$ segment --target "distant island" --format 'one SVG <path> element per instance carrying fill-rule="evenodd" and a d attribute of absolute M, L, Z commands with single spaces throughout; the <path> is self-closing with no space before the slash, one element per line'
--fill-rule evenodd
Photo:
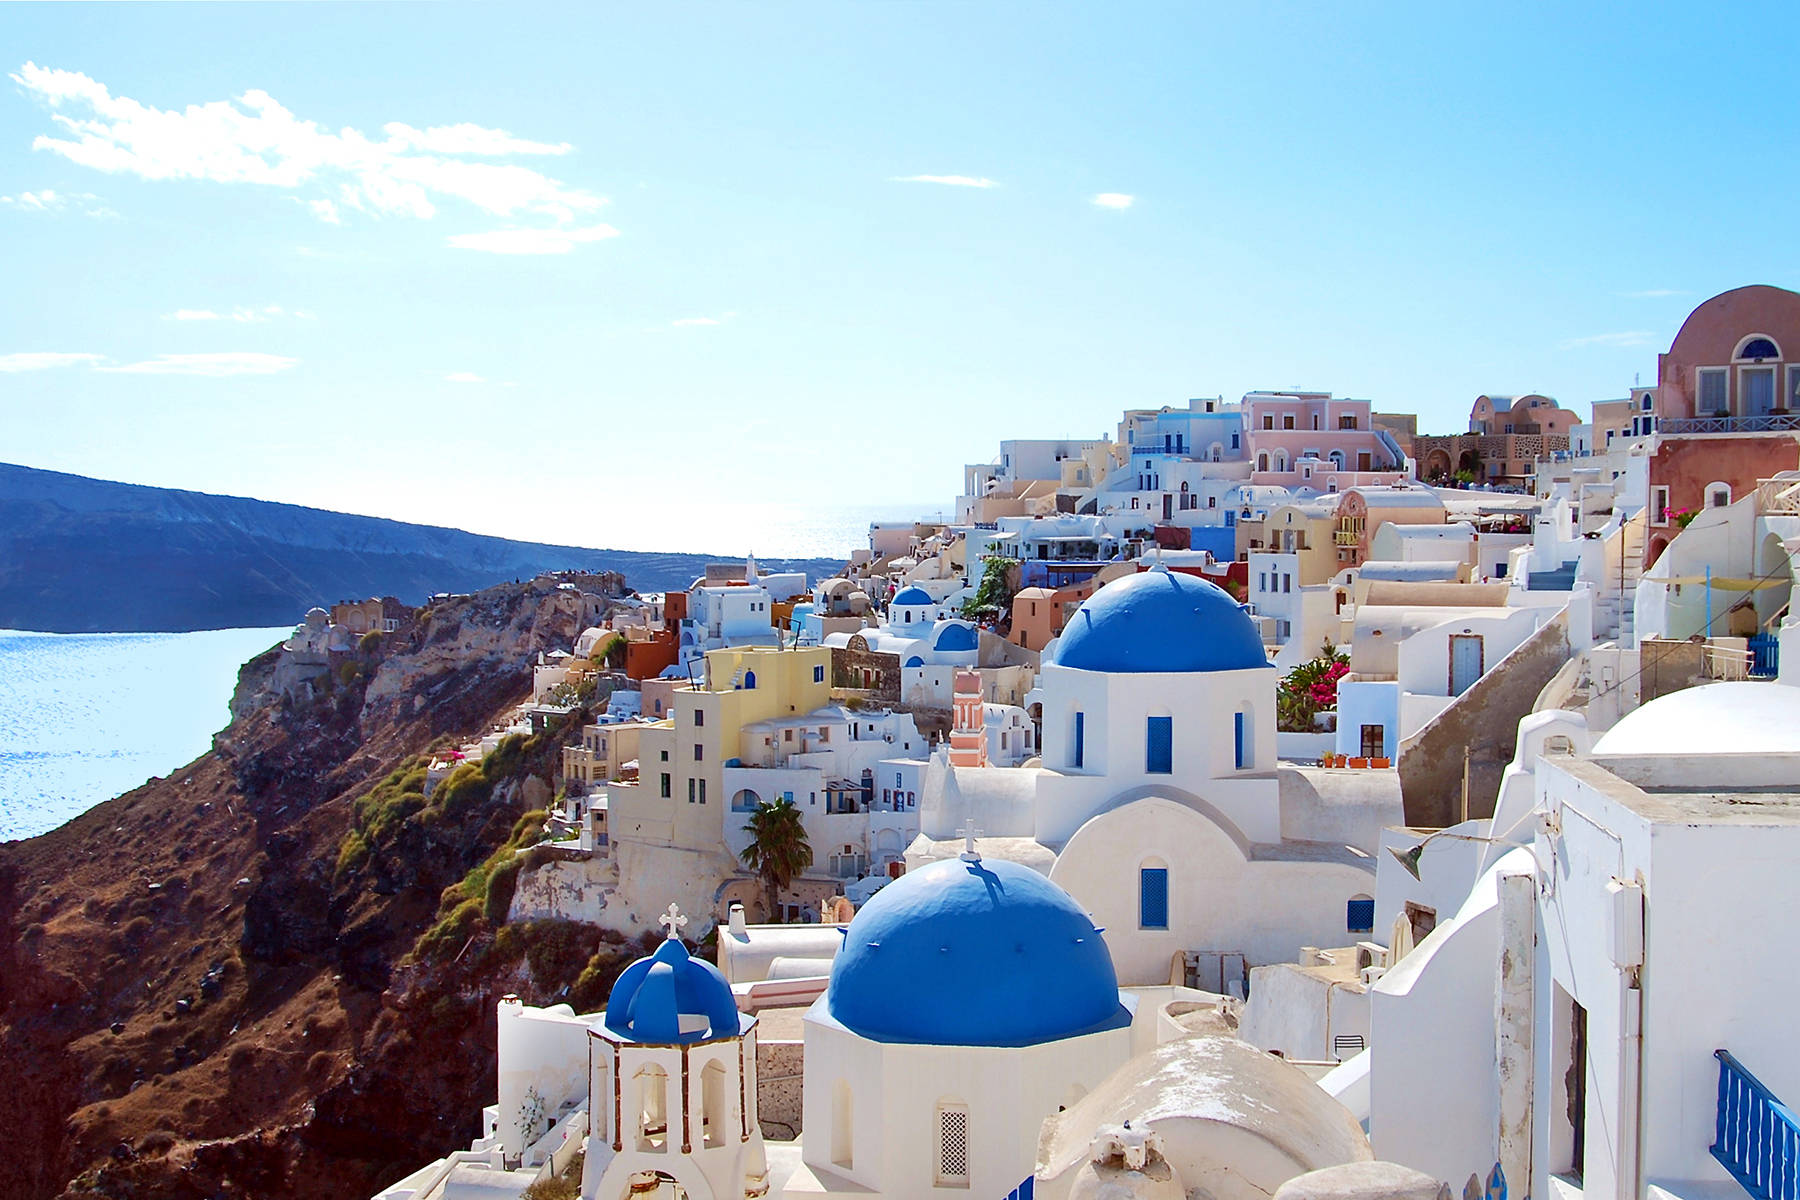
<path fill-rule="evenodd" d="M 297 622 L 309 607 L 345 599 L 390 595 L 416 605 L 436 593 L 470 591 L 552 570 L 617 571 L 642 592 L 683 589 L 722 555 L 635 552 L 542 544 L 274 502 L 120 483 L 0 463 L 0 628 L 50 632 L 181 632 L 202 629 L 282 625 Z M 765 566 L 825 576 L 842 565 L 837 559 L 761 559 Z"/>

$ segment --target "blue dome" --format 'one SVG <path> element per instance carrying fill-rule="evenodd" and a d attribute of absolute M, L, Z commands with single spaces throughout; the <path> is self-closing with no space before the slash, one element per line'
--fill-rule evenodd
<path fill-rule="evenodd" d="M 1225 671 L 1269 667 L 1267 656 L 1254 622 L 1224 590 L 1206 580 L 1157 568 L 1110 582 L 1082 603 L 1070 619 L 1057 644 L 1054 661 L 1061 666 L 1108 673 L 1160 673 Z"/>
<path fill-rule="evenodd" d="M 691 957 L 679 938 L 670 937 L 651 955 L 630 964 L 618 978 L 609 994 L 604 1023 L 607 1029 L 623 1038 L 640 1043 L 671 1044 L 734 1036 L 741 1032 L 739 1013 L 729 984 L 714 965 Z"/>
<path fill-rule="evenodd" d="M 947 622 L 942 627 L 935 644 L 935 650 L 943 652 L 961 652 L 978 650 L 978 639 L 975 629 L 968 624 Z"/>
<path fill-rule="evenodd" d="M 1011 861 L 951 859 L 908 872 L 876 893 L 853 918 L 832 968 L 826 1002 L 831 1017 L 853 1031 L 876 1042 L 972 1046 L 1026 1046 L 1122 1027 L 1132 1018 L 1121 1002 L 1111 955 L 1090 917 L 1066 892 L 1039 873 Z"/>
<path fill-rule="evenodd" d="M 891 603 L 895 605 L 908 606 L 931 606 L 934 602 L 928 593 L 916 585 L 912 585 L 903 589 L 895 595 Z"/>

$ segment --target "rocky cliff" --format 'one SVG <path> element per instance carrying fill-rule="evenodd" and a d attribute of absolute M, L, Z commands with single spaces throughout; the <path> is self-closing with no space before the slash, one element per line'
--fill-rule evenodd
<path fill-rule="evenodd" d="M 9 1197 L 362 1197 L 475 1136 L 478 1110 L 494 1096 L 494 1001 L 511 991 L 534 1003 L 596 1003 L 634 948 L 606 943 L 592 929 L 559 921 L 504 925 L 512 846 L 531 840 L 562 743 L 579 735 L 579 717 L 505 744 L 479 767 L 463 767 L 426 799 L 420 789 L 426 752 L 482 730 L 528 694 L 533 653 L 567 646 L 578 632 L 580 599 L 549 581 L 528 581 L 430 605 L 404 636 L 378 639 L 335 664 L 328 684 L 310 699 L 270 688 L 281 652 L 271 651 L 243 668 L 230 725 L 201 759 L 37 839 L 0 844 L 0 1072 L 12 1089 L 13 1124 L 0 1160 L 0 1194 Z M 611 597 L 623 592 L 618 575 L 580 577 L 579 589 Z"/>
<path fill-rule="evenodd" d="M 256 500 L 109 482 L 0 463 L 0 628 L 58 632 L 156 632 L 291 624 L 319 601 L 389 595 L 417 604 L 434 594 L 469 591 L 551 570 L 618 571 L 642 591 L 685 589 L 704 569 L 707 556 L 602 550 L 521 542 L 447 529 Z M 764 559 L 764 567 L 803 570 L 820 579 L 842 565 L 836 561 Z"/>

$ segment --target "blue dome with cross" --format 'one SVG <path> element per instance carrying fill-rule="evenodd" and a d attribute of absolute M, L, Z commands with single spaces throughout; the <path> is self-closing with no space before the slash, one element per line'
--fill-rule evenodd
<path fill-rule="evenodd" d="M 963 857 L 912 870 L 878 891 L 853 918 L 832 969 L 825 1003 L 831 1019 L 867 1039 L 885 1043 L 1014 1047 L 1039 1044 L 1127 1026 L 1132 1017 L 1121 1001 L 1115 969 L 1099 929 L 1068 893 L 1040 873 L 1012 861 Z"/>
<path fill-rule="evenodd" d="M 739 1035 L 743 1025 L 729 984 L 716 966 L 690 955 L 677 933 L 686 922 L 673 905 L 661 919 L 669 936 L 653 954 L 635 961 L 621 973 L 610 992 L 603 1024 L 613 1034 L 632 1042 L 667 1045 L 694 1042 Z"/>
<path fill-rule="evenodd" d="M 1254 621 L 1226 591 L 1203 579 L 1158 567 L 1112 581 L 1085 600 L 1069 620 L 1056 645 L 1054 662 L 1060 666 L 1107 673 L 1160 673 L 1228 671 L 1270 667 L 1268 657 Z"/>

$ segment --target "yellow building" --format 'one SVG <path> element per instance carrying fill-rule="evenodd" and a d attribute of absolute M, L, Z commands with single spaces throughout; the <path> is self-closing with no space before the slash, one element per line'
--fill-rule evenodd
<path fill-rule="evenodd" d="M 744 727 L 757 722 L 811 712 L 830 704 L 830 650 L 823 647 L 788 649 L 746 647 L 713 650 L 706 653 L 706 683 L 674 688 L 669 699 L 669 718 L 643 726 L 638 745 L 639 779 L 636 785 L 608 784 L 610 834 L 621 887 L 633 909 L 648 914 L 672 899 L 689 912 L 714 912 L 720 885 L 741 868 L 725 844 L 727 822 L 734 830 L 745 821 L 742 813 L 733 813 L 721 779 L 725 764 L 741 757 Z"/>

